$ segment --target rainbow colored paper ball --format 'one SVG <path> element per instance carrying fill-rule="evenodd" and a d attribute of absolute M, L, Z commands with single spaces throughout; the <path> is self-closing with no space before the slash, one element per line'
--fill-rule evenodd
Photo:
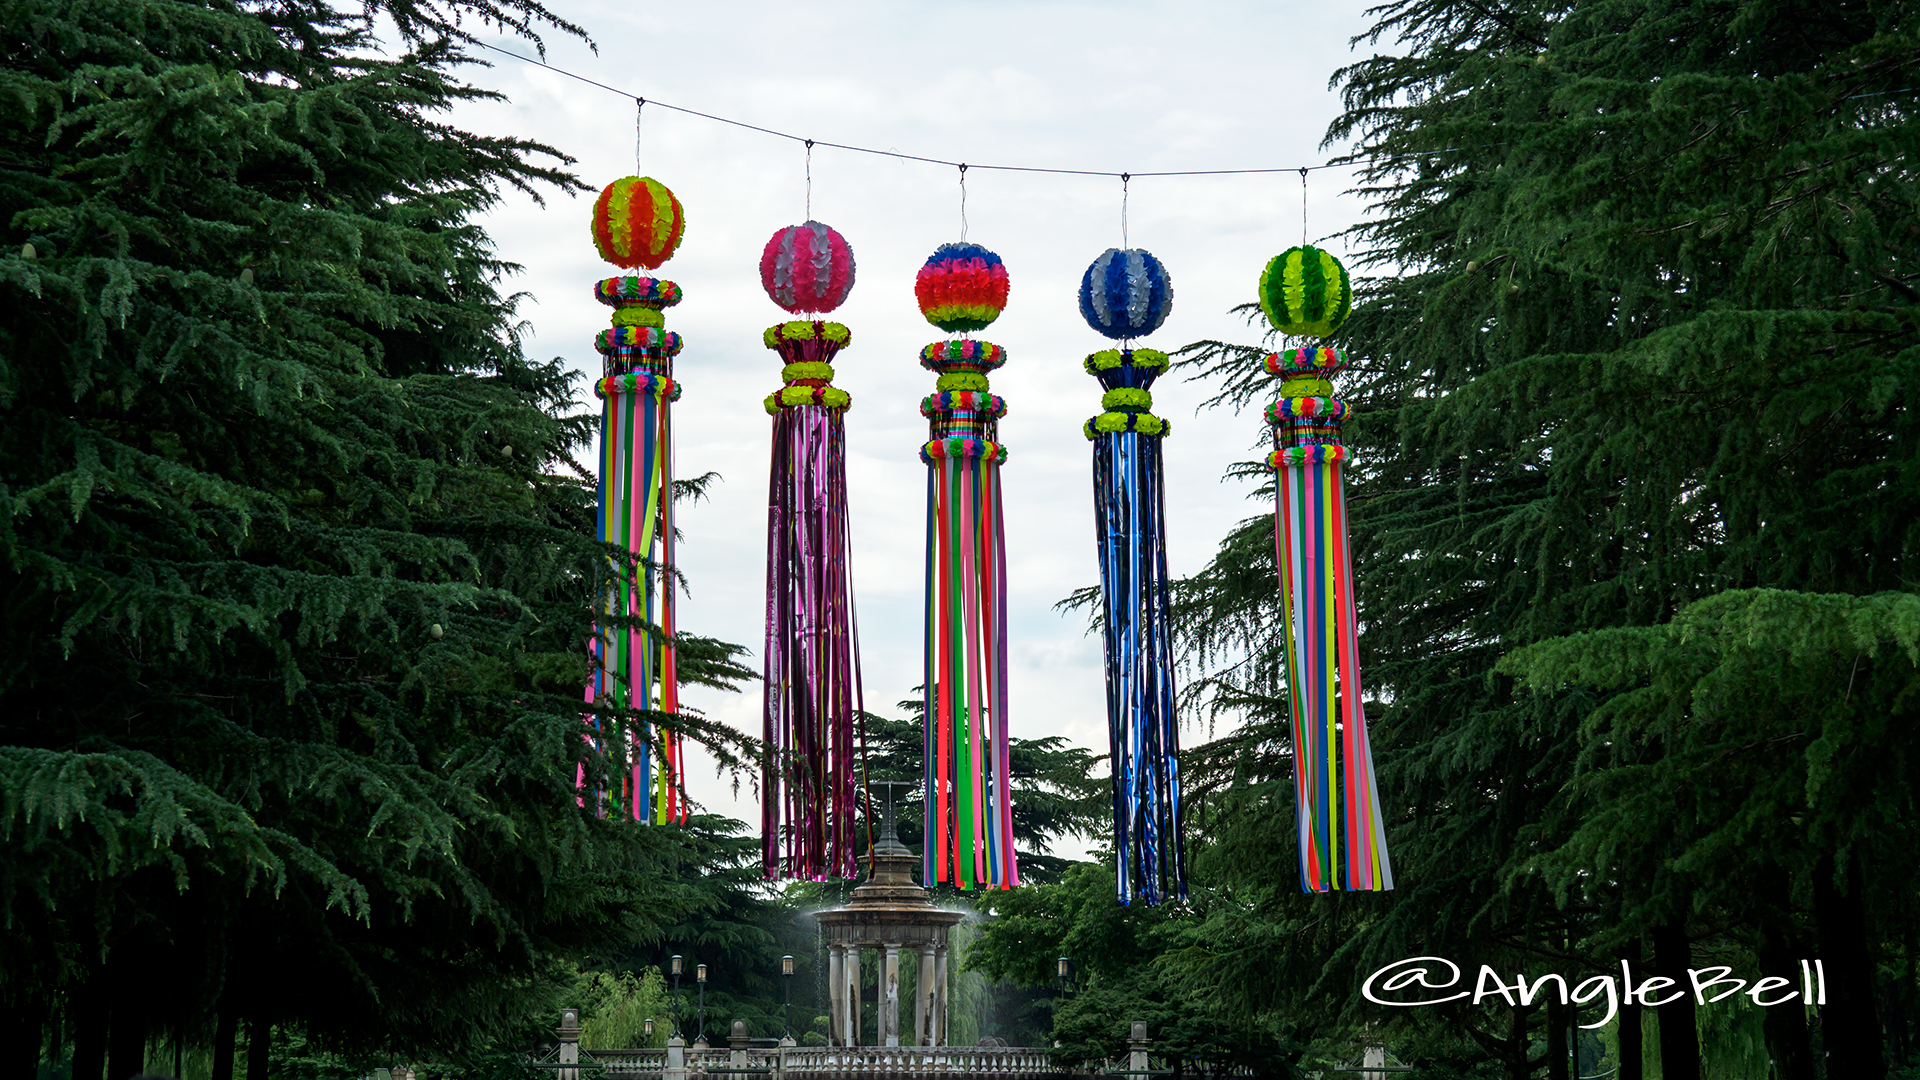
<path fill-rule="evenodd" d="M 845 301 L 854 284 L 856 266 L 853 252 L 841 234 L 823 223 L 812 221 L 776 231 L 765 246 L 760 265 L 763 287 L 774 303 L 792 314 L 832 312 Z"/>
<path fill-rule="evenodd" d="M 1271 260 L 1262 274 L 1259 285 L 1259 299 L 1263 311 L 1279 333 L 1296 336 L 1324 337 L 1331 335 L 1343 325 L 1351 311 L 1351 290 L 1348 272 L 1332 254 L 1310 246 L 1295 246 Z"/>
<path fill-rule="evenodd" d="M 1111 339 L 1132 339 L 1150 334 L 1163 324 L 1171 311 L 1173 292 L 1170 277 L 1160 261 L 1143 249 L 1109 249 L 1095 260 L 1084 274 L 1079 293 L 1080 310 L 1088 326 Z"/>
<path fill-rule="evenodd" d="M 979 244 L 963 243 L 941 244 L 918 272 L 915 290 L 920 309 L 930 323 L 947 333 L 966 333 L 983 329 L 997 319 L 1006 305 L 1009 292 L 1008 274 L 999 256 Z"/>
<path fill-rule="evenodd" d="M 681 241 L 684 230 L 684 215 L 681 203 L 666 186 L 651 178 L 628 176 L 606 185 L 595 204 L 592 221 L 592 231 L 596 247 L 604 260 L 620 267 L 655 269 L 671 258 Z"/>

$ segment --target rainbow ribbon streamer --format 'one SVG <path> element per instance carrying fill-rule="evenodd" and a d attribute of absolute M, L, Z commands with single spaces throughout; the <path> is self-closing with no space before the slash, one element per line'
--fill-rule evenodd
<path fill-rule="evenodd" d="M 1084 365 L 1107 392 L 1102 403 L 1109 411 L 1086 422 L 1083 431 L 1092 444 L 1095 520 L 1101 572 L 1107 698 L 1113 783 L 1114 852 L 1117 898 L 1125 905 L 1140 897 L 1151 906 L 1186 894 L 1168 566 L 1166 553 L 1162 441 L 1171 426 L 1151 413 L 1149 388 L 1166 363 L 1165 354 L 1129 350 L 1091 355 Z"/>
<path fill-rule="evenodd" d="M 1275 538 L 1283 607 L 1290 613 L 1286 661 L 1295 748 L 1297 816 L 1302 891 L 1392 889 L 1393 881 L 1362 701 L 1353 572 L 1342 471 L 1346 451 L 1339 430 L 1349 411 L 1345 402 L 1332 398 L 1327 376 L 1343 367 L 1346 359 L 1336 349 L 1302 349 L 1267 356 L 1267 371 L 1282 376 L 1281 398 L 1266 410 L 1277 448 L 1268 458 L 1277 475 Z"/>
<path fill-rule="evenodd" d="M 974 389 L 938 391 L 920 405 L 930 424 L 930 439 L 920 453 L 928 468 L 926 594 L 924 771 L 928 814 L 922 881 L 951 881 L 957 888 L 1010 888 L 1019 884 L 1013 834 L 1008 734 L 1006 561 L 999 468 L 1007 452 L 997 441 L 997 420 L 1006 413 L 1004 400 L 988 392 L 986 373 L 1004 363 L 1005 351 L 992 344 L 964 339 L 937 343 L 922 350 L 922 365 L 944 376 L 962 375 Z"/>
<path fill-rule="evenodd" d="M 845 413 L 851 404 L 845 393 L 831 387 L 829 362 L 850 337 L 839 324 L 793 324 L 812 335 L 796 339 L 776 327 L 766 333 L 767 344 L 784 358 L 787 385 L 767 398 L 766 407 L 773 418 L 773 447 L 770 473 L 763 725 L 770 756 L 763 774 L 763 868 L 766 878 L 855 878 L 859 852 L 855 827 L 863 709 L 855 614 L 850 579 L 851 550 L 845 466 Z"/>
<path fill-rule="evenodd" d="M 629 558 L 610 558 L 610 586 L 600 599 L 600 614 L 590 646 L 592 664 L 584 699 L 588 705 L 605 704 L 618 716 L 634 718 L 620 726 L 626 740 L 627 769 L 611 790 L 593 789 L 594 804 L 603 814 L 617 808 L 639 822 L 682 822 L 686 817 L 680 737 L 655 719 L 678 713 L 674 636 L 672 471 L 670 406 L 682 390 L 671 374 L 671 357 L 680 350 L 680 336 L 645 327 L 618 327 L 602 332 L 595 344 L 604 357 L 604 377 L 595 384 L 595 394 L 603 400 L 597 538 L 629 554 Z M 660 289 L 630 287 L 635 282 L 666 286 L 675 301 L 679 291 L 670 283 L 628 278 L 602 282 L 595 295 L 617 309 L 636 306 L 658 310 Z M 604 715 L 587 713 L 588 743 L 599 753 L 609 753 L 620 734 L 608 729 Z M 579 788 L 589 787 L 583 764 L 575 777 Z M 629 283 L 627 296 L 614 283 Z"/>

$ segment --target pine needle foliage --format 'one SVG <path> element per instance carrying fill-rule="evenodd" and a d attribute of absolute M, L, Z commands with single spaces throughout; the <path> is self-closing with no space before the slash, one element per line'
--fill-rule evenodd
<path fill-rule="evenodd" d="M 1372 216 L 1352 236 L 1374 274 L 1338 343 L 1358 360 L 1339 388 L 1356 407 L 1350 487 L 1367 692 L 1383 706 L 1373 733 L 1399 888 L 1389 895 L 1306 898 L 1293 893 L 1291 823 L 1281 637 L 1268 517 L 1246 521 L 1178 592 L 1194 706 L 1245 721 L 1230 745 L 1193 752 L 1195 786 L 1239 800 L 1234 814 L 1207 807 L 1215 887 L 1234 889 L 1235 903 L 1206 906 L 1200 949 L 1180 955 L 1241 1015 L 1304 999 L 1359 1021 L 1357 978 L 1388 960 L 1428 953 L 1476 964 L 1599 971 L 1661 926 L 1758 949 L 1763 928 L 1806 934 L 1807 890 L 1855 871 L 1909 897 L 1916 881 L 1875 853 L 1907 833 L 1905 750 L 1856 766 L 1864 733 L 1837 759 L 1810 718 L 1770 751 L 1797 762 L 1764 788 L 1772 816 L 1679 791 L 1705 764 L 1650 717 L 1685 709 L 1680 678 L 1660 666 L 1649 689 L 1571 676 L 1543 690 L 1535 673 L 1643 632 L 1666 640 L 1756 589 L 1857 599 L 1913 590 L 1920 524 L 1920 465 L 1913 395 L 1920 384 L 1920 124 L 1920 8 L 1909 2 L 1776 3 L 1769 0 L 1575 0 L 1565 3 L 1400 0 L 1377 7 L 1367 44 L 1392 46 L 1335 74 L 1347 106 L 1328 139 L 1347 146 Z M 1219 404 L 1247 406 L 1277 389 L 1256 363 L 1263 346 L 1208 342 L 1189 350 L 1189 370 L 1216 383 Z M 1511 1077 L 1531 1070 L 1525 1019 L 1465 1011 L 1451 1018 Z M 1775 669 L 1729 662 L 1690 694 L 1761 693 Z M 1831 813 L 1785 815 L 1785 787 L 1845 776 Z M 1769 600 L 1794 625 L 1819 642 L 1841 599 Z M 1864 732 L 1898 713 L 1903 674 L 1846 707 Z M 1739 840 L 1760 863 L 1778 852 L 1786 884 L 1757 890 L 1753 871 L 1727 878 Z M 1573 642 L 1528 662 L 1526 688 L 1499 665 L 1518 648 L 1564 639 Z"/>
<path fill-rule="evenodd" d="M 458 80 L 460 23 L 572 29 L 534 3 L 372 4 L 348 15 L 325 3 L 208 0 L 11 0 L 0 7 L 0 521 L 0 952 L 9 1003 L 64 1001 L 64 1035 L 94 1067 L 110 1014 L 116 1041 L 143 1030 L 207 1039 L 221 1015 L 267 1024 L 295 1018 L 327 1045 L 458 1056 L 520 1020 L 573 978 L 567 957 L 588 946 L 643 940 L 686 904 L 665 882 L 696 859 L 671 833 L 598 817 L 573 784 L 620 765 L 590 756 L 578 736 L 591 598 L 610 557 L 591 540 L 593 491 L 565 467 L 593 431 L 564 366 L 525 359 L 504 263 L 473 220 L 503 189 L 578 191 L 563 155 L 531 141 L 467 134 L 444 122 L 452 105 L 491 96 Z M 740 648 L 687 635 L 682 659 L 690 681 L 737 686 Z M 405 55 L 383 55 L 372 26 L 384 14 L 401 30 Z M 699 717 L 661 718 L 738 755 Z"/>

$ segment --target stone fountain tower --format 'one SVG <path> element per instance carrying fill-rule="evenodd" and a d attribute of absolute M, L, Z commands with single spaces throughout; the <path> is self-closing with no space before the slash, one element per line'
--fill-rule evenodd
<path fill-rule="evenodd" d="M 948 1044 L 948 939 L 950 928 L 964 919 L 964 913 L 936 908 L 912 874 L 922 861 L 899 841 L 891 812 L 872 853 L 872 870 L 867 881 L 855 889 L 845 906 L 815 913 L 825 934 L 829 955 L 831 1045 L 855 1047 L 859 1043 L 861 996 L 860 951 L 871 948 L 882 953 L 878 991 L 878 1045 L 944 1046 Z M 903 951 L 918 960 L 911 1043 L 902 1040 L 900 1022 L 900 968 Z"/>

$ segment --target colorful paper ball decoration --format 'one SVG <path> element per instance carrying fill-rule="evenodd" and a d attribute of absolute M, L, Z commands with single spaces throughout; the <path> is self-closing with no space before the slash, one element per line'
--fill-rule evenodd
<path fill-rule="evenodd" d="M 1089 326 L 1111 339 L 1130 339 L 1150 334 L 1164 323 L 1171 311 L 1173 292 L 1170 278 L 1162 263 L 1144 249 L 1110 249 L 1095 260 L 1084 274 L 1079 293 L 1080 311 Z"/>
<path fill-rule="evenodd" d="M 853 252 L 841 234 L 823 223 L 813 221 L 779 230 L 769 240 L 763 252 L 760 266 L 764 290 L 775 303 L 792 314 L 831 312 L 845 301 L 854 284 L 856 267 Z"/>
<path fill-rule="evenodd" d="M 930 323 L 947 333 L 965 333 L 983 329 L 997 318 L 1006 305 L 1009 291 L 1008 274 L 999 256 L 980 245 L 968 243 L 949 243 L 940 246 L 918 272 L 915 291 L 921 311 Z"/>
<path fill-rule="evenodd" d="M 1271 260 L 1261 276 L 1259 287 L 1260 304 L 1269 321 L 1284 335 L 1324 337 L 1333 334 L 1346 320 L 1351 311 L 1351 292 L 1348 271 L 1332 254 L 1310 246 L 1295 246 Z"/>
<path fill-rule="evenodd" d="M 684 229 L 683 207 L 667 187 L 654 179 L 628 176 L 610 183 L 600 194 L 593 211 L 592 234 L 601 258 L 620 267 L 655 269 L 671 258 L 681 241 Z"/>

